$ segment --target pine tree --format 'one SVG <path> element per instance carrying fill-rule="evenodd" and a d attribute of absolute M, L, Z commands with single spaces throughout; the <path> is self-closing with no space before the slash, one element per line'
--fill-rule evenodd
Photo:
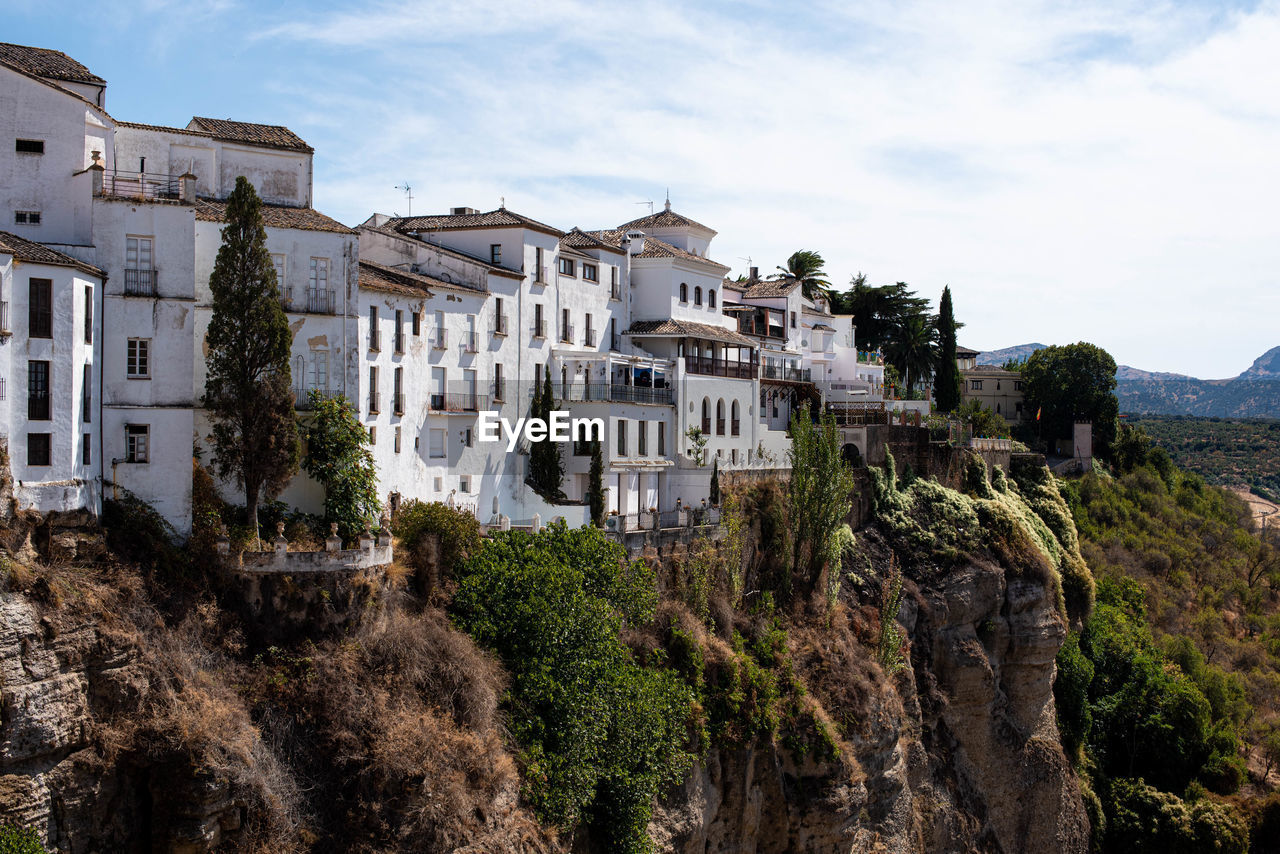
<path fill-rule="evenodd" d="M 561 487 L 564 471 L 559 444 L 548 437 L 541 441 L 531 443 L 530 454 L 530 480 L 535 490 L 547 500 L 556 500 L 564 497 Z M 549 423 L 555 400 L 549 365 L 545 369 L 545 379 L 540 394 L 535 395 L 534 403 L 531 409 L 531 416 L 540 418 Z"/>
<path fill-rule="evenodd" d="M 939 306 L 938 330 L 940 341 L 939 361 L 936 370 L 936 393 L 935 400 L 936 408 L 942 412 L 954 412 L 961 404 L 961 377 L 956 358 L 956 336 L 957 326 L 954 316 L 950 288 L 945 286 Z"/>
<path fill-rule="evenodd" d="M 713 459 L 713 467 L 711 475 L 710 486 L 709 500 L 712 505 L 718 505 L 720 501 L 720 494 L 718 468 L 718 456 Z"/>
<path fill-rule="evenodd" d="M 226 224 L 209 284 L 212 297 L 212 315 L 206 338 L 208 350 L 206 387 L 202 402 L 212 420 L 213 461 L 220 478 L 233 478 L 244 490 L 246 508 L 253 531 L 257 534 L 257 511 L 260 500 L 278 495 L 298 468 L 300 453 L 289 364 L 292 334 L 280 302 L 280 293 L 266 239 L 259 198 L 250 182 L 241 175 L 227 201 Z"/>
<path fill-rule="evenodd" d="M 603 484 L 603 460 L 601 443 L 599 439 L 593 439 L 589 475 L 588 500 L 592 522 L 598 527 L 603 527 L 605 522 L 605 498 Z"/>

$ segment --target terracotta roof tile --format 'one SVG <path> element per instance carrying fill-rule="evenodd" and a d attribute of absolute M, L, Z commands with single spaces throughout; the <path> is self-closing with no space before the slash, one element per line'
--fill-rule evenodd
<path fill-rule="evenodd" d="M 24 262 L 72 267 L 101 278 L 105 274 L 101 269 L 43 245 L 11 233 L 0 231 L 0 251 Z"/>
<path fill-rule="evenodd" d="M 620 226 L 617 230 L 674 228 L 689 227 L 701 229 L 716 234 L 715 230 L 668 209 L 633 220 Z"/>
<path fill-rule="evenodd" d="M 562 231 L 546 224 L 503 208 L 492 211 L 470 214 L 451 214 L 393 218 L 386 224 L 398 231 L 434 231 L 456 229 L 471 229 L 505 227 L 523 227 L 560 237 L 564 235 Z"/>
<path fill-rule="evenodd" d="M 744 298 L 761 298 L 785 296 L 791 293 L 800 283 L 798 279 L 791 277 L 782 277 L 784 278 L 761 280 L 747 283 L 747 287 L 743 292 Z"/>
<path fill-rule="evenodd" d="M 359 264 L 358 287 L 404 296 L 426 298 L 431 296 L 430 288 L 434 286 L 444 284 L 430 277 L 403 271 L 362 260 Z"/>
<path fill-rule="evenodd" d="M 116 126 L 122 127 L 171 133 L 212 138 L 212 134 L 207 131 L 156 125 L 126 121 L 116 120 Z"/>
<path fill-rule="evenodd" d="M 203 117 L 193 117 L 190 129 L 207 131 L 214 139 L 305 152 L 313 152 L 312 148 L 287 127 L 252 123 Z"/>
<path fill-rule="evenodd" d="M 559 240 L 562 247 L 567 246 L 577 249 L 597 249 L 609 251 L 621 254 L 622 250 L 618 244 L 606 241 L 599 234 L 586 232 L 575 226 Z"/>
<path fill-rule="evenodd" d="M 661 320 L 635 321 L 624 334 L 631 336 L 695 337 L 752 347 L 756 346 L 755 342 L 745 336 L 724 327 L 690 321 L 674 319 Z"/>
<path fill-rule="evenodd" d="M 387 226 L 376 226 L 365 224 L 360 229 L 383 234 L 388 236 L 421 244 L 446 255 L 476 263 L 490 272 L 510 278 L 525 279 L 525 274 L 518 270 L 500 265 L 496 265 L 481 257 L 449 247 L 425 241 L 413 236 L 399 232 Z"/>
<path fill-rule="evenodd" d="M 721 270 L 729 270 L 729 267 L 704 256 L 695 255 L 650 235 L 645 235 L 644 240 L 644 250 L 632 257 L 639 258 L 674 258 L 703 263 Z M 620 245 L 627 229 L 621 228 L 603 231 L 602 240 Z"/>
<path fill-rule="evenodd" d="M 42 48 L 25 46 L 8 43 L 0 43 L 0 60 L 33 75 L 56 80 L 103 85 L 107 81 L 90 72 L 87 67 L 59 51 Z"/>
<path fill-rule="evenodd" d="M 265 227 L 321 231 L 347 234 L 357 234 L 354 230 L 311 208 L 305 208 L 263 204 L 262 213 Z M 199 199 L 195 205 L 195 215 L 197 220 L 216 222 L 225 222 L 227 204 L 225 200 Z"/>

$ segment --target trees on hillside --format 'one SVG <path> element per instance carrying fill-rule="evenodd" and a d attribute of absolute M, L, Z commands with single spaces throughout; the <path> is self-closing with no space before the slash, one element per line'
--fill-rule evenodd
<path fill-rule="evenodd" d="M 246 509 L 252 529 L 256 535 L 260 500 L 276 496 L 297 470 L 300 454 L 289 363 L 291 333 L 280 303 L 280 293 L 266 239 L 259 197 L 250 182 L 241 175 L 227 201 L 227 221 L 209 284 L 212 296 L 212 316 L 206 336 L 208 351 L 205 391 L 202 402 L 212 420 L 213 462 L 220 477 L 233 480 L 244 489 Z"/>
<path fill-rule="evenodd" d="M 858 346 L 863 349 L 882 350 L 895 335 L 896 330 L 910 317 L 929 317 L 929 301 L 911 291 L 905 282 L 881 286 L 869 286 L 865 275 L 860 273 L 851 279 L 849 290 L 832 296 L 832 311 L 838 314 L 852 315 Z"/>
<path fill-rule="evenodd" d="M 530 442 L 529 482 L 541 496 L 550 501 L 564 499 L 564 494 L 561 488 L 564 472 L 559 443 L 552 440 L 549 435 L 540 440 Z M 536 391 L 531 407 L 531 417 L 542 419 L 544 423 L 550 423 L 550 414 L 556 405 L 549 366 L 545 368 L 545 377 L 541 389 Z"/>
<path fill-rule="evenodd" d="M 935 405 L 940 412 L 951 412 L 957 409 L 961 402 L 961 377 L 956 358 L 956 337 L 957 325 L 955 321 L 950 288 L 946 286 L 941 297 L 937 324 L 939 340 L 938 360 L 935 375 Z"/>
<path fill-rule="evenodd" d="M 1116 385 L 1116 363 L 1109 353 L 1093 344 L 1080 342 L 1072 345 L 1046 347 L 1033 353 L 1022 367 L 1021 373 L 1029 412 L 1039 412 L 1042 436 L 1051 440 L 1070 436 L 1075 421 L 1083 420 L 1092 422 L 1094 454 L 1109 459 L 1117 428 L 1118 404 L 1114 392 Z"/>
<path fill-rule="evenodd" d="M 817 584 L 824 565 L 832 555 L 831 540 L 836 536 L 850 509 L 854 483 L 852 470 L 843 459 L 841 435 L 829 413 L 817 423 L 811 418 L 807 404 L 792 416 L 790 427 L 792 441 L 788 456 L 792 470 L 788 488 L 790 525 L 793 536 L 792 566 L 795 573 L 805 580 L 810 592 Z M 840 572 L 838 564 L 828 571 Z"/>
<path fill-rule="evenodd" d="M 885 358 L 897 366 L 904 379 L 908 394 L 913 392 L 917 384 L 930 380 L 938 358 L 937 329 L 929 316 L 920 314 L 906 317 L 895 331 L 885 347 Z"/>
<path fill-rule="evenodd" d="M 589 473 L 588 501 L 592 523 L 598 527 L 603 527 L 606 520 L 606 504 L 603 483 L 603 460 L 601 442 L 598 438 L 592 440 Z"/>
<path fill-rule="evenodd" d="M 789 256 L 785 267 L 780 266 L 777 268 L 783 275 L 793 277 L 800 282 L 803 294 L 806 298 L 827 297 L 831 289 L 831 283 L 826 277 L 824 258 L 818 252 L 810 250 L 800 250 Z"/>
<path fill-rule="evenodd" d="M 369 434 L 360 422 L 355 408 L 347 398 L 326 395 L 312 389 L 309 393 L 314 415 L 305 431 L 307 448 L 303 463 L 303 469 L 325 488 L 325 521 L 338 523 L 341 536 L 348 540 L 354 539 L 366 526 L 374 521 L 381 507 L 377 495 L 377 475 L 372 455 L 368 448 Z"/>

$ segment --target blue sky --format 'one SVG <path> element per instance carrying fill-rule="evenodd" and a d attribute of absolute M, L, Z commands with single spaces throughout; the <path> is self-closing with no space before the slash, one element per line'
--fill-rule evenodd
<path fill-rule="evenodd" d="M 9 1 L 2 39 L 64 50 L 109 81 L 107 108 L 119 119 L 183 126 L 193 114 L 286 124 L 315 147 L 316 206 L 352 224 L 375 212 L 406 212 L 401 182 L 413 184 L 415 213 L 461 205 L 490 209 L 500 203 L 563 228 L 612 226 L 642 214 L 670 188 L 674 208 L 719 230 L 711 255 L 740 272 L 751 262 L 768 271 L 799 247 L 821 251 L 837 286 L 862 270 L 874 284 L 902 280 L 934 299 L 950 283 L 966 345 L 986 349 L 1027 342 L 1094 341 L 1131 366 L 1209 377 L 1232 376 L 1280 340 L 1280 166 L 1280 62 L 1280 5 L 1273 3 L 908 3 L 900 2 L 734 3 L 434 2 L 258 4 L 237 0 L 120 2 L 91 14 L 80 3 Z"/>

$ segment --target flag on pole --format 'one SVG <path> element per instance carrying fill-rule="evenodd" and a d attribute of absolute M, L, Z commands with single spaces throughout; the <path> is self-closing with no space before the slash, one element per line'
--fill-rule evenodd
<path fill-rule="evenodd" d="M 1037 411 L 1036 420 L 1038 421 L 1041 419 L 1042 407 L 1040 407 Z"/>

